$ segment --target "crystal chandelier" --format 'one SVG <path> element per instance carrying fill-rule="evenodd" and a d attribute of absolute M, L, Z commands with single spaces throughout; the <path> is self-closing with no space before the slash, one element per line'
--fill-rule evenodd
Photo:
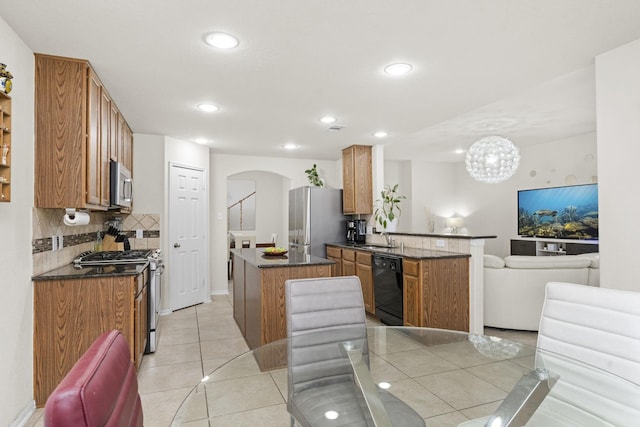
<path fill-rule="evenodd" d="M 512 142 L 505 138 L 498 136 L 489 136 L 480 139 L 471 146 L 466 156 L 466 169 L 471 176 L 477 181 L 489 183 L 499 183 L 505 181 L 513 175 L 519 166 L 520 158 L 518 149 Z"/>

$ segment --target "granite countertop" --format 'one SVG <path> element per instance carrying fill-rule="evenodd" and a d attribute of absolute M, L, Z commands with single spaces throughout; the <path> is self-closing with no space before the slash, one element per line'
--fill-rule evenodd
<path fill-rule="evenodd" d="M 141 264 L 117 264 L 97 266 L 91 266 L 77 267 L 73 264 L 68 264 L 45 273 L 32 277 L 33 281 L 52 280 L 61 280 L 87 278 L 96 278 L 122 276 L 136 276 L 140 274 L 147 268 L 149 263 Z"/>
<path fill-rule="evenodd" d="M 268 256 L 264 254 L 264 249 L 246 248 L 231 249 L 232 253 L 242 258 L 250 264 L 258 268 L 283 267 L 293 267 L 317 265 L 328 265 L 335 264 L 335 262 L 324 258 L 310 255 L 305 255 L 295 252 L 289 252 L 282 256 Z"/>
<path fill-rule="evenodd" d="M 337 243 L 328 243 L 326 245 L 371 252 L 378 254 L 386 254 L 417 259 L 433 259 L 456 258 L 470 258 L 470 254 L 425 249 L 402 247 L 398 246 L 393 248 L 378 245 L 366 244 L 358 244 L 342 242 Z"/>

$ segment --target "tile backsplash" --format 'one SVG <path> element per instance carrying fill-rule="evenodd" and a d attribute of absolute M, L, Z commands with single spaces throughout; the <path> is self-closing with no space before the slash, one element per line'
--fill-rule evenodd
<path fill-rule="evenodd" d="M 33 263 L 33 274 L 37 275 L 69 263 L 79 254 L 85 251 L 92 250 L 98 231 L 102 232 L 106 230 L 106 222 L 115 217 L 121 218 L 122 224 L 122 231 L 128 238 L 132 249 L 151 249 L 160 247 L 160 214 L 133 214 L 127 215 L 108 212 L 90 212 L 90 224 L 72 227 L 64 225 L 63 218 L 65 213 L 65 209 L 45 209 L 33 208 L 33 223 L 32 249 Z M 61 242 L 61 248 L 54 251 L 54 244 Z M 142 238 L 136 238 L 136 230 L 142 231 Z"/>

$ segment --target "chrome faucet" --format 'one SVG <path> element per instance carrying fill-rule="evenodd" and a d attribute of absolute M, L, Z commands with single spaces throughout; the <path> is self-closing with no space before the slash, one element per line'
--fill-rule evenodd
<path fill-rule="evenodd" d="M 383 233 L 383 237 L 384 236 L 388 247 L 395 247 L 395 241 L 391 236 L 389 233 Z"/>

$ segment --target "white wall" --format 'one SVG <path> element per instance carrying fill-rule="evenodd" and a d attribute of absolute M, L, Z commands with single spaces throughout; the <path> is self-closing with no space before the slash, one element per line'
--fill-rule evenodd
<path fill-rule="evenodd" d="M 640 132 L 640 39 L 596 57 L 596 94 L 599 174 L 600 178 L 599 187 L 601 244 L 601 286 L 636 291 L 640 291 L 640 282 L 635 257 L 636 246 L 639 234 L 637 217 L 640 210 L 639 184 Z"/>
<path fill-rule="evenodd" d="M 0 270 L 2 294 L 0 301 L 0 386 L 0 425 L 8 426 L 22 414 L 26 416 L 33 403 L 33 344 L 33 298 L 31 278 L 32 268 L 31 240 L 34 175 L 34 67 L 33 53 L 0 17 L 0 60 L 14 76 L 13 82 L 12 103 L 11 203 L 0 203 L 0 235 L 3 243 L 0 252 Z"/>
<path fill-rule="evenodd" d="M 227 247 L 226 226 L 227 222 L 226 213 L 226 194 L 227 178 L 232 175 L 248 171 L 265 171 L 280 175 L 290 182 L 289 188 L 284 184 L 280 187 L 286 190 L 309 184 L 304 170 L 308 169 L 315 163 L 321 178 L 325 179 L 325 186 L 335 188 L 342 188 L 341 181 L 341 163 L 337 161 L 321 161 L 305 159 L 277 158 L 268 158 L 249 156 L 241 156 L 218 154 L 210 152 L 211 173 L 210 177 L 211 251 L 210 257 L 211 279 L 211 293 L 227 293 Z M 287 229 L 287 216 L 286 213 L 283 217 L 283 229 Z M 283 208 L 288 202 L 288 195 L 287 200 L 283 202 Z M 284 208 L 282 212 L 288 212 Z"/>
<path fill-rule="evenodd" d="M 412 161 L 384 161 L 384 185 L 392 187 L 398 184 L 398 194 L 407 197 L 399 204 L 401 212 L 398 222 L 397 232 L 415 232 L 413 226 L 413 210 L 412 208 L 414 200 L 410 197 L 413 192 L 411 180 L 412 178 Z M 377 201 L 381 199 L 380 193 L 374 194 L 374 214 Z"/>
<path fill-rule="evenodd" d="M 430 233 L 428 222 L 428 216 L 435 222 L 435 233 L 441 232 L 444 225 L 443 218 L 452 216 L 457 209 L 456 202 L 456 178 L 454 165 L 449 163 L 440 163 L 421 161 L 412 161 L 411 174 L 411 180 L 413 193 L 409 196 L 412 200 L 412 232 L 417 233 Z"/>
<path fill-rule="evenodd" d="M 162 186 L 165 180 L 165 174 L 169 168 L 164 166 L 165 149 L 164 151 L 165 136 L 156 135 L 134 134 L 133 157 L 134 196 L 133 213 L 140 214 L 147 214 L 151 213 L 160 214 L 164 213 L 164 208 L 166 193 Z"/>
<path fill-rule="evenodd" d="M 498 235 L 497 239 L 486 239 L 485 253 L 505 256 L 510 254 L 510 239 L 517 237 L 517 190 L 550 187 L 597 182 L 596 139 L 595 132 L 566 139 L 521 149 L 521 165 L 512 178 L 499 184 L 490 184 L 480 183 L 471 178 L 466 171 L 464 163 L 455 163 L 456 199 L 455 207 L 465 218 L 465 225 L 471 235 Z"/>
<path fill-rule="evenodd" d="M 283 202 L 288 203 L 288 192 L 283 192 L 283 184 L 290 185 L 288 179 L 278 174 L 269 172 L 253 171 L 249 171 L 233 175 L 233 179 L 251 180 L 255 182 L 256 200 L 255 208 L 256 222 L 256 243 L 271 242 L 271 233 L 276 233 L 278 238 L 277 243 L 278 246 L 286 246 L 287 240 L 287 230 L 283 228 L 282 216 L 288 211 L 282 210 Z"/>

